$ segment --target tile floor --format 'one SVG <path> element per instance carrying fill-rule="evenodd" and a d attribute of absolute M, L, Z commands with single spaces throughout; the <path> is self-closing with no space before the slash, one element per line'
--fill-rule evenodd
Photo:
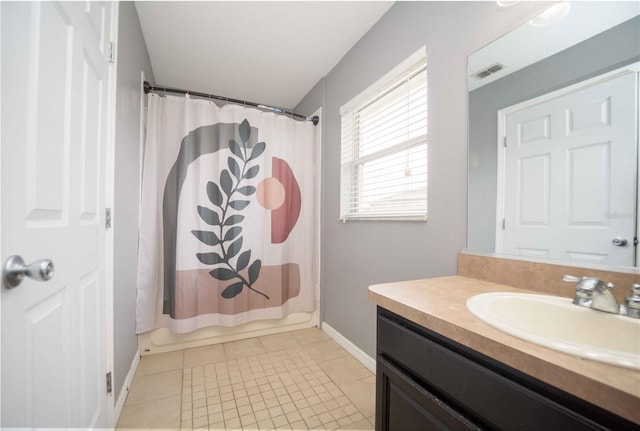
<path fill-rule="evenodd" d="M 118 423 L 118 429 L 136 428 L 202 429 L 221 430 L 374 430 L 375 376 L 366 368 L 317 328 L 313 328 L 268 336 L 142 357 Z"/>

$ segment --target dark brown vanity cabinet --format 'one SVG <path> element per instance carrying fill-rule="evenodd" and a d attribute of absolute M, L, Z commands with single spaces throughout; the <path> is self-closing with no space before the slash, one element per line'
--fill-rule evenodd
<path fill-rule="evenodd" d="M 640 426 L 595 406 L 505 365 L 379 307 L 377 325 L 376 431 L 486 430 L 523 431 L 640 430 Z"/>

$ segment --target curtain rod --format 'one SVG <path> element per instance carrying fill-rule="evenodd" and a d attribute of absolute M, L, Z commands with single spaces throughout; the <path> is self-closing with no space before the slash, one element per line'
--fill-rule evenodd
<path fill-rule="evenodd" d="M 144 80 L 144 90 L 145 94 L 152 92 L 160 92 L 180 94 L 188 94 L 194 96 L 210 99 L 222 100 L 231 103 L 250 106 L 269 111 L 280 114 L 285 114 L 306 121 L 310 121 L 315 125 L 317 125 L 320 117 L 316 116 L 311 117 L 302 115 L 276 107 L 255 103 L 237 99 L 203 93 L 180 89 L 152 85 L 148 82 Z"/>

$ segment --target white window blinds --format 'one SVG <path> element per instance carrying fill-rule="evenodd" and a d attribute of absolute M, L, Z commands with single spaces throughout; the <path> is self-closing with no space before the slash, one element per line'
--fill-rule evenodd
<path fill-rule="evenodd" d="M 381 219 L 426 220 L 427 214 L 427 74 L 426 59 L 423 55 L 420 60 L 403 69 L 380 90 L 363 101 L 342 110 L 341 198 L 341 219 Z"/>

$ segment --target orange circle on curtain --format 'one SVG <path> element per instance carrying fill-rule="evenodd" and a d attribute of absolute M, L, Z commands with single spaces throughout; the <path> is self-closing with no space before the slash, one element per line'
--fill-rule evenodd
<path fill-rule="evenodd" d="M 260 205 L 266 209 L 273 210 L 281 207 L 285 200 L 285 189 L 282 183 L 276 178 L 269 177 L 262 180 L 257 187 L 257 199 Z"/>

